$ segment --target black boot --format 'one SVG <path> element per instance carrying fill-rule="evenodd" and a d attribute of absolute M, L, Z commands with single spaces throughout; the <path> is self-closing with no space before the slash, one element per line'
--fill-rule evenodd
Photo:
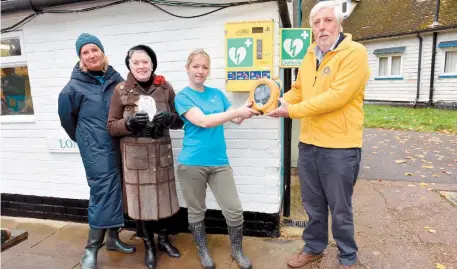
<path fill-rule="evenodd" d="M 147 268 L 152 269 L 156 269 L 157 263 L 155 246 L 153 237 L 154 237 L 152 233 L 152 238 L 150 239 L 143 238 L 145 249 L 145 255 L 144 262 Z"/>
<path fill-rule="evenodd" d="M 237 262 L 241 269 L 250 269 L 252 268 L 252 264 L 248 258 L 243 254 L 242 242 L 243 238 L 243 226 L 242 224 L 238 226 L 228 226 L 228 231 L 230 238 L 232 251 L 232 255 L 233 259 Z"/>
<path fill-rule="evenodd" d="M 198 250 L 198 254 L 200 259 L 201 264 L 204 268 L 205 269 L 214 269 L 215 265 L 210 255 L 207 245 L 207 240 L 204 221 L 199 221 L 201 222 L 191 223 L 189 225 L 190 229 L 192 233 Z"/>
<path fill-rule="evenodd" d="M 180 253 L 178 249 L 173 246 L 169 241 L 167 229 L 163 229 L 159 231 L 158 236 L 158 249 L 161 251 L 165 252 L 171 257 L 175 258 L 179 258 L 180 257 Z"/>
<path fill-rule="evenodd" d="M 137 225 L 137 229 L 141 230 L 137 232 L 143 238 L 145 249 L 145 254 L 144 263 L 148 269 L 156 269 L 157 263 L 155 246 L 154 239 L 154 234 L 152 230 L 148 228 L 149 224 L 147 221 L 138 221 Z"/>
<path fill-rule="evenodd" d="M 80 262 L 81 268 L 82 269 L 96 269 L 97 267 L 97 258 L 98 250 L 101 246 L 102 245 L 106 229 L 100 229 L 90 228 L 89 231 L 88 237 L 87 244 L 85 248 L 85 252 L 83 257 Z"/>
<path fill-rule="evenodd" d="M 105 243 L 106 245 L 106 249 L 109 251 L 117 251 L 122 253 L 129 254 L 135 252 L 136 249 L 135 246 L 129 245 L 124 243 L 119 239 L 118 230 L 117 228 L 111 228 L 107 230 L 107 238 Z"/>

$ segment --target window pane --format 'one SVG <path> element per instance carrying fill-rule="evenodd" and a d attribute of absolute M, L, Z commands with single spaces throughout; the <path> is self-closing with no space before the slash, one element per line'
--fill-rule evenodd
<path fill-rule="evenodd" d="M 1 68 L 1 115 L 34 115 L 33 105 L 30 86 L 27 66 L 19 66 L 17 67 L 5 68 Z"/>
<path fill-rule="evenodd" d="M 445 52 L 445 66 L 444 73 L 457 73 L 457 51 L 449 51 Z"/>
<path fill-rule="evenodd" d="M 379 60 L 379 76 L 387 76 L 388 74 L 388 58 L 386 57 L 380 57 Z"/>
<path fill-rule="evenodd" d="M 347 12 L 347 2 L 343 2 L 345 3 L 342 3 L 342 12 L 345 13 Z"/>
<path fill-rule="evenodd" d="M 400 68 L 401 60 L 401 56 L 392 56 L 392 62 L 391 75 L 400 75 Z"/>
<path fill-rule="evenodd" d="M 22 55 L 20 44 L 20 39 L 18 38 L 14 38 L 10 39 L 2 39 L 1 42 L 0 46 L 1 50 L 1 57 L 15 56 L 19 56 Z"/>

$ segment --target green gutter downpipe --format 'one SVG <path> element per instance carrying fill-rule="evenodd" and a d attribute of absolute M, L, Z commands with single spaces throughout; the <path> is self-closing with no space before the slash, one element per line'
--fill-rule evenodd
<path fill-rule="evenodd" d="M 283 118 L 283 158 L 284 162 L 283 164 L 284 168 L 283 185 L 283 216 L 288 217 L 290 216 L 290 210 L 291 192 L 290 188 L 291 184 L 291 142 L 292 120 L 289 118 Z M 292 26 L 289 14 L 287 2 L 286 0 L 277 0 L 278 8 L 280 17 L 282 24 L 282 28 L 292 28 Z M 283 84 L 284 93 L 290 90 L 292 83 L 292 76 L 291 68 L 283 68 L 284 79 Z"/>
<path fill-rule="evenodd" d="M 302 0 L 298 0 L 298 28 L 301 28 L 302 26 Z"/>

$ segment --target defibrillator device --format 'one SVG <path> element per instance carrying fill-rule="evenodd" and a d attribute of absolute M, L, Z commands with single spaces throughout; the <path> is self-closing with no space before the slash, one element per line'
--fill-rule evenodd
<path fill-rule="evenodd" d="M 279 103 L 278 99 L 281 94 L 281 82 L 279 79 L 275 79 L 261 78 L 263 79 L 256 80 L 252 82 L 250 92 L 249 99 L 252 103 L 252 108 L 262 113 L 262 114 L 266 114 L 272 111 L 278 107 Z"/>

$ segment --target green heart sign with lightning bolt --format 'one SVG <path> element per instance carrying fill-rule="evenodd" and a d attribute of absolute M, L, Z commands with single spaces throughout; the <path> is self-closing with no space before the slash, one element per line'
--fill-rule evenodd
<path fill-rule="evenodd" d="M 227 41 L 227 67 L 253 67 L 253 38 L 228 38 Z"/>
<path fill-rule="evenodd" d="M 311 29 L 307 28 L 282 28 L 281 31 L 280 67 L 300 67 L 302 61 L 308 49 L 312 42 Z"/>

